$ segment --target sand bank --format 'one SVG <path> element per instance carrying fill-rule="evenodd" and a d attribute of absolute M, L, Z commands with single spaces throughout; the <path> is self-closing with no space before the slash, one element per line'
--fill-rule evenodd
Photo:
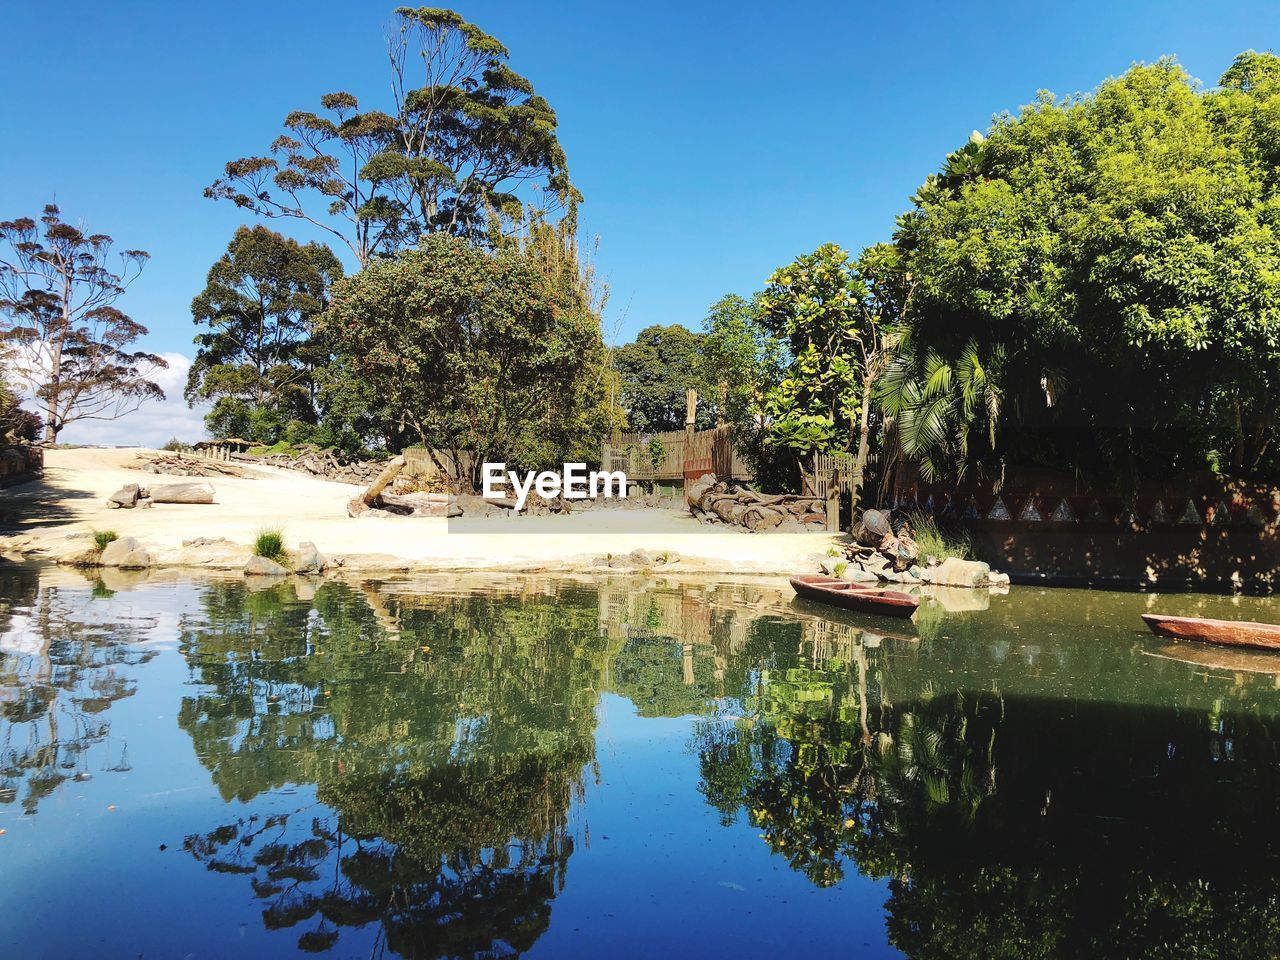
<path fill-rule="evenodd" d="M 0 552 L 62 562 L 84 558 L 90 532 L 103 529 L 136 538 L 146 546 L 156 566 L 240 570 L 248 558 L 253 537 L 265 527 L 283 527 L 287 547 L 308 540 L 350 572 L 486 570 L 518 572 L 598 570 L 602 558 L 640 550 L 675 553 L 679 558 L 662 568 L 667 572 L 778 575 L 814 566 L 804 558 L 823 552 L 838 538 L 826 533 L 756 535 L 737 529 L 706 527 L 676 507 L 639 510 L 593 510 L 567 516 L 509 516 L 455 520 L 428 518 L 348 518 L 345 505 L 360 488 L 269 467 L 254 467 L 255 478 L 213 478 L 217 501 L 210 505 L 155 504 L 151 509 L 114 510 L 106 506 L 107 497 L 126 483 L 154 486 L 184 479 L 152 475 L 132 468 L 143 449 L 71 449 L 47 451 L 44 480 L 0 491 L 0 512 L 12 518 L 0 540 Z M 194 547 L 183 542 L 200 539 L 221 541 Z"/>

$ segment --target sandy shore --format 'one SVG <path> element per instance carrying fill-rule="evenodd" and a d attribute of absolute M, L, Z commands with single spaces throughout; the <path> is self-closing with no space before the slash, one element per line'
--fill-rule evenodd
<path fill-rule="evenodd" d="M 217 497 L 213 505 L 156 504 L 151 509 L 115 510 L 106 508 L 106 498 L 126 483 L 154 486 L 185 479 L 147 474 L 132 467 L 145 450 L 78 449 L 47 451 L 45 479 L 0 491 L 0 512 L 17 519 L 0 538 L 0 553 L 69 562 L 85 557 L 90 532 L 102 529 L 137 538 L 147 547 L 156 566 L 236 570 L 244 567 L 255 535 L 264 527 L 283 527 L 288 547 L 309 540 L 349 571 L 446 571 L 451 570 L 598 571 L 601 557 L 625 555 L 637 549 L 675 553 L 679 559 L 662 567 L 664 572 L 780 575 L 814 566 L 804 558 L 826 551 L 836 537 L 824 533 L 759 535 L 704 526 L 679 509 L 593 510 L 570 516 L 508 516 L 470 519 L 348 518 L 345 506 L 360 488 L 270 467 L 254 467 L 255 478 L 211 478 Z M 199 546 L 183 545 L 199 538 L 224 540 Z"/>

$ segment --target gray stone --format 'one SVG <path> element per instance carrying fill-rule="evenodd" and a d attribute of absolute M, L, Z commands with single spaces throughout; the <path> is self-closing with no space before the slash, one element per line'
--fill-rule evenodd
<path fill-rule="evenodd" d="M 297 555 L 294 565 L 294 572 L 304 574 L 321 574 L 329 564 L 327 558 L 319 552 L 314 543 L 307 541 L 299 544 Z"/>
<path fill-rule="evenodd" d="M 249 559 L 243 571 L 246 576 L 286 576 L 289 572 L 286 568 L 274 561 L 267 558 L 255 555 Z"/>
<path fill-rule="evenodd" d="M 843 559 L 838 557 L 822 556 L 818 562 L 819 568 L 822 574 L 829 576 L 836 576 L 837 566 L 847 563 Z"/>
<path fill-rule="evenodd" d="M 657 559 L 655 555 L 644 549 L 636 549 L 627 555 L 627 562 L 639 566 L 645 566 L 652 565 Z"/>
<path fill-rule="evenodd" d="M 115 540 L 108 544 L 99 557 L 99 565 L 109 567 L 116 567 L 124 569 L 145 569 L 151 566 L 151 559 L 149 554 L 139 541 L 132 537 L 123 537 Z"/>
<path fill-rule="evenodd" d="M 136 505 L 140 495 L 140 485 L 131 483 L 126 485 L 111 495 L 107 501 L 107 506 L 112 509 L 118 509 L 122 508 L 131 509 Z"/>
<path fill-rule="evenodd" d="M 214 502 L 214 487 L 207 483 L 185 483 L 164 485 L 156 487 L 151 491 L 151 499 L 157 503 L 182 504 L 210 504 Z"/>
<path fill-rule="evenodd" d="M 994 586 L 1008 586 L 1010 583 L 1010 578 L 1008 574 L 994 571 L 991 571 L 989 575 L 989 583 Z"/>
<path fill-rule="evenodd" d="M 879 577 L 873 572 L 866 570 L 855 564 L 851 564 L 846 570 L 844 575 L 845 579 L 855 582 L 870 583 L 879 581 Z"/>
<path fill-rule="evenodd" d="M 986 562 L 965 560 L 953 557 L 946 559 L 941 565 L 931 570 L 931 582 L 941 585 L 963 587 L 978 587 L 987 585 L 990 575 L 990 567 Z"/>

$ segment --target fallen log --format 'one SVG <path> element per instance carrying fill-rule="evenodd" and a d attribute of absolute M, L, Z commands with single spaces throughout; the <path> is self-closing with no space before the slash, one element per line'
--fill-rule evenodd
<path fill-rule="evenodd" d="M 173 504 L 213 504 L 215 492 L 211 484 L 203 483 L 190 483 L 188 484 L 172 484 L 155 487 L 151 489 L 151 499 L 154 503 Z"/>

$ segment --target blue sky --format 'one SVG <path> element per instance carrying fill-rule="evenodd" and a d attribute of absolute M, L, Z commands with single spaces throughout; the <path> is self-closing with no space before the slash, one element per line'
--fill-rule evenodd
<path fill-rule="evenodd" d="M 914 188 L 973 130 L 1031 100 L 1039 88 L 1062 94 L 1086 90 L 1137 61 L 1172 54 L 1210 86 L 1240 50 L 1279 47 L 1277 3 L 1076 3 L 1071 5 L 923 3 L 542 3 L 458 2 L 453 7 L 507 44 L 513 64 L 557 110 L 572 176 L 585 194 L 584 228 L 599 239 L 597 265 L 612 290 L 607 326 L 626 339 L 650 323 L 699 325 L 708 305 L 724 293 L 757 290 L 773 268 L 827 241 L 854 249 L 887 237 Z M 0 219 L 35 213 L 54 196 L 67 216 L 154 256 L 124 306 L 150 329 L 150 349 L 191 356 L 190 301 L 243 216 L 200 195 L 228 159 L 265 151 L 289 109 L 314 109 L 321 93 L 348 89 L 367 106 L 386 105 L 388 87 L 382 36 L 395 4 L 374 0 L 188 3 L 113 2 L 8 3 L 0 11 L 6 54 L 0 63 L 5 149 L 0 152 Z M 157 432 L 195 429 L 180 402 L 94 434 L 105 442 L 164 440 Z M 286 221 L 275 226 L 308 240 L 312 235 Z"/>

